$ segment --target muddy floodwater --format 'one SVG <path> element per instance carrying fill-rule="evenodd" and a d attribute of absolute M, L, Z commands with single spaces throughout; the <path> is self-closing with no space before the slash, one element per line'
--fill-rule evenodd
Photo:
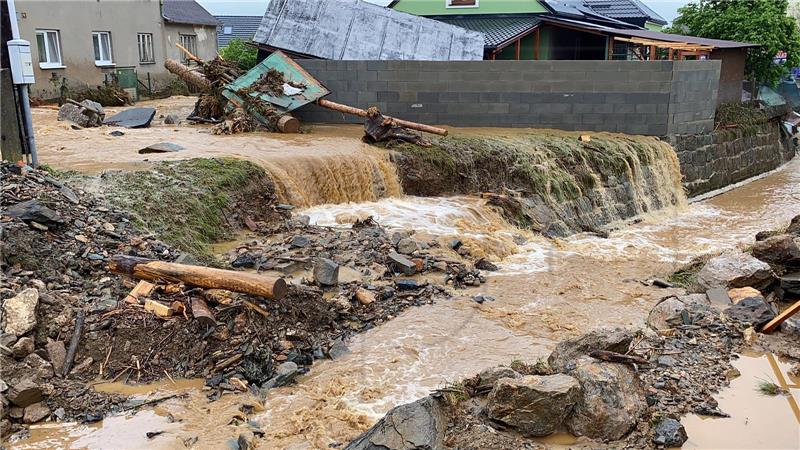
<path fill-rule="evenodd" d="M 478 197 L 422 198 L 402 196 L 397 178 L 384 153 L 359 142 L 360 128 L 314 126 L 307 135 L 249 134 L 245 136 L 212 136 L 205 127 L 155 125 L 144 130 L 125 130 L 125 136 L 111 137 L 108 128 L 77 130 L 54 120 L 54 110 L 34 109 L 41 160 L 58 168 L 94 172 L 115 168 L 144 168 L 149 161 L 223 155 L 245 158 L 262 165 L 280 180 L 283 197 L 318 224 L 345 228 L 356 219 L 370 216 L 389 229 L 409 229 L 434 238 L 456 237 L 499 263 L 501 270 L 490 274 L 486 285 L 456 292 L 459 297 L 412 309 L 348 342 L 351 352 L 338 360 L 315 363 L 310 373 L 293 386 L 271 390 L 256 421 L 266 435 L 259 442 L 260 448 L 322 449 L 348 442 L 395 406 L 418 399 L 443 384 L 516 359 L 531 361 L 547 356 L 556 341 L 601 326 L 642 325 L 648 311 L 660 298 L 679 290 L 655 288 L 642 281 L 667 274 L 692 257 L 732 247 L 748 246 L 756 232 L 783 224 L 800 211 L 800 161 L 796 159 L 774 173 L 720 195 L 681 208 L 654 213 L 635 224 L 620 224 L 606 239 L 589 234 L 552 241 L 512 227 Z M 196 435 L 205 448 L 220 448 L 239 434 L 231 421 L 240 403 L 250 401 L 245 395 L 225 396 L 217 402 L 208 402 L 199 387 L 188 386 L 189 398 L 174 399 L 130 417 L 111 418 L 98 425 L 63 424 L 34 428 L 31 440 L 15 443 L 9 448 L 184 448 L 184 440 Z M 766 399 L 756 397 L 757 378 L 773 374 L 767 356 L 751 355 L 734 362 L 742 374 L 719 397 L 721 409 L 732 414 L 730 419 L 708 419 L 691 416 L 684 419 L 690 439 L 685 448 L 799 448 L 800 417 L 796 414 L 798 380 L 786 378 L 792 396 Z M 188 148 L 183 152 L 139 156 L 138 149 L 157 142 L 173 142 Z M 185 108 L 186 99 L 170 99 L 153 103 L 160 110 Z M 496 299 L 479 305 L 468 297 L 480 293 Z M 154 430 L 166 432 L 148 440 L 143 433 Z M 563 436 L 551 443 L 570 443 Z"/>

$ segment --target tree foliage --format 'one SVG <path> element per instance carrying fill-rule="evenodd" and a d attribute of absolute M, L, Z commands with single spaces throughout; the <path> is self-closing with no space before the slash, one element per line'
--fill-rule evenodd
<path fill-rule="evenodd" d="M 754 79 L 760 82 L 773 84 L 779 81 L 789 68 L 800 66 L 800 33 L 797 22 L 787 14 L 788 0 L 698 0 L 679 9 L 679 16 L 673 23 L 673 27 L 669 32 L 692 35 L 700 37 L 720 39 L 760 44 L 762 47 L 749 49 L 746 64 L 746 74 L 749 79 Z M 781 51 L 787 52 L 786 65 L 775 65 L 772 59 Z"/>
<path fill-rule="evenodd" d="M 240 39 L 232 39 L 228 45 L 220 50 L 221 57 L 228 61 L 234 61 L 238 63 L 240 69 L 244 70 L 248 70 L 254 67 L 257 63 L 257 49 L 246 45 L 245 42 Z"/>

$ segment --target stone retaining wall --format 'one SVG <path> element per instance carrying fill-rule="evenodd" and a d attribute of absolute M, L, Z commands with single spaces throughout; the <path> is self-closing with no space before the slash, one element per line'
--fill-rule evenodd
<path fill-rule="evenodd" d="M 782 139 L 779 120 L 776 118 L 759 125 L 717 130 L 710 133 L 672 136 L 671 140 L 679 159 L 683 178 L 683 184 L 687 191 L 688 196 L 693 197 L 733 184 L 775 169 L 794 156 L 794 150 Z"/>

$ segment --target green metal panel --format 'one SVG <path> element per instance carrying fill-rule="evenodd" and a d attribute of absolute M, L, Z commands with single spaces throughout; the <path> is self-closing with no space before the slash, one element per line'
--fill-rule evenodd
<path fill-rule="evenodd" d="M 493 14 L 516 13 L 545 13 L 549 11 L 537 0 L 478 0 L 478 7 L 447 7 L 447 0 L 400 0 L 392 7 L 396 10 L 420 16 L 443 15 Z"/>
<path fill-rule="evenodd" d="M 136 88 L 138 83 L 137 82 L 137 76 L 135 68 L 116 68 L 116 74 L 118 82 L 121 88 L 125 89 L 128 88 Z"/>
<path fill-rule="evenodd" d="M 226 86 L 223 92 L 224 96 L 235 103 L 244 104 L 244 100 L 237 92 L 250 86 L 271 69 L 275 69 L 283 74 L 286 81 L 301 83 L 305 86 L 299 93 L 292 95 L 273 96 L 265 93 L 251 92 L 250 95 L 272 104 L 280 111 L 289 112 L 304 105 L 315 101 L 330 93 L 328 89 L 282 52 L 276 51 L 249 71 Z"/>

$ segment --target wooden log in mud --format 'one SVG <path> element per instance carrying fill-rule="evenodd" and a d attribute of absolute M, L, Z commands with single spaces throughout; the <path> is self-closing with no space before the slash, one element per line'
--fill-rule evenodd
<path fill-rule="evenodd" d="M 195 71 L 181 63 L 173 59 L 166 59 L 164 65 L 166 69 L 177 76 L 190 85 L 205 92 L 209 92 L 212 91 L 212 86 L 208 79 L 203 75 Z"/>
<path fill-rule="evenodd" d="M 192 313 L 196 320 L 205 325 L 210 327 L 216 326 L 216 322 L 215 318 L 213 314 L 208 306 L 205 301 L 196 297 L 191 299 L 191 309 Z"/>
<path fill-rule="evenodd" d="M 114 255 L 108 264 L 110 271 L 153 282 L 182 282 L 186 284 L 205 288 L 226 290 L 260 296 L 271 299 L 279 299 L 285 296 L 287 289 L 287 284 L 283 278 L 262 275 L 251 273 L 166 262 L 124 255 Z"/>
<path fill-rule="evenodd" d="M 649 361 L 643 358 L 633 355 L 628 355 L 606 350 L 595 350 L 588 355 L 596 359 L 609 362 L 631 365 L 650 365 Z"/>
<path fill-rule="evenodd" d="M 387 119 L 393 121 L 395 125 L 415 130 L 443 136 L 447 136 L 448 132 L 446 129 L 404 120 L 388 116 L 383 116 Z M 366 110 L 341 104 L 324 99 L 319 99 L 316 103 L 322 107 L 348 114 L 364 117 L 368 117 L 368 112 Z"/>
<path fill-rule="evenodd" d="M 81 337 L 85 321 L 85 314 L 81 310 L 77 315 L 73 332 L 66 355 L 62 373 L 65 378 L 68 375 L 72 367 Z"/>

